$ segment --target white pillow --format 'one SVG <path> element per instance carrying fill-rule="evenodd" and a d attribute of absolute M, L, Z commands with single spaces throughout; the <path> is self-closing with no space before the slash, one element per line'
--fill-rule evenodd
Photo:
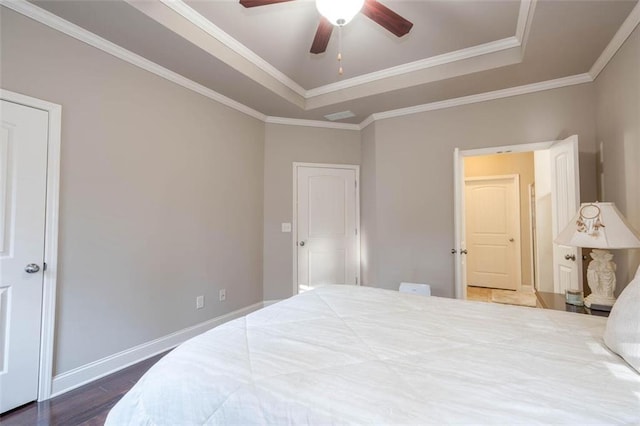
<path fill-rule="evenodd" d="M 621 356 L 632 367 L 640 373 L 640 269 L 639 267 L 634 279 L 627 285 L 614 305 L 608 318 L 604 338 L 605 344 L 614 352 Z"/>

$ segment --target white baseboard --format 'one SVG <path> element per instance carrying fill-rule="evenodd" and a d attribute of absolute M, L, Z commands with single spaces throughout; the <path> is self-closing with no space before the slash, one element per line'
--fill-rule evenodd
<path fill-rule="evenodd" d="M 272 302 L 259 302 L 257 303 L 187 328 L 109 356 L 55 376 L 53 380 L 50 398 L 57 396 L 88 383 L 173 348 L 183 342 L 212 328 L 234 319 L 249 314 Z"/>
<path fill-rule="evenodd" d="M 263 303 L 263 307 L 266 307 L 274 304 L 279 302 L 285 299 L 281 299 L 277 300 L 265 300 Z"/>

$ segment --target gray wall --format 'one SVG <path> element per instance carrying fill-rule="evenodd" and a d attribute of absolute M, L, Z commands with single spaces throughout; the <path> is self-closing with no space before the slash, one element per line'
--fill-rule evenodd
<path fill-rule="evenodd" d="M 614 202 L 636 230 L 640 231 L 640 28 L 636 28 L 632 34 L 595 81 L 595 87 L 597 111 L 596 122 L 598 143 L 603 142 L 604 150 L 604 200 Z M 620 292 L 632 278 L 640 262 L 640 249 L 615 251 L 615 261 L 618 265 L 616 294 Z"/>
<path fill-rule="evenodd" d="M 587 169 L 581 176 L 583 199 L 595 197 L 595 180 L 592 163 L 595 157 L 595 98 L 593 85 L 585 84 L 560 89 L 379 121 L 375 122 L 376 233 L 374 241 L 370 241 L 377 249 L 377 282 L 369 284 L 385 288 L 397 288 L 400 281 L 431 283 L 434 295 L 453 297 L 454 293 L 453 257 L 450 253 L 453 243 L 453 152 L 455 147 L 466 149 L 556 140 L 575 134 L 579 135 L 581 156 L 580 169 Z"/>
<path fill-rule="evenodd" d="M 264 300 L 282 299 L 291 296 L 293 291 L 292 262 L 292 233 L 281 233 L 281 222 L 292 222 L 293 204 L 292 194 L 293 184 L 293 162 L 329 163 L 334 164 L 360 164 L 360 131 L 346 130 L 267 124 L 265 133 L 264 166 Z"/>
<path fill-rule="evenodd" d="M 1 16 L 2 88 L 63 105 L 61 160 L 59 263 L 55 363 L 57 374 L 262 300 L 262 197 L 264 124 L 149 73 L 4 8 Z M 206 309 L 195 311 L 195 296 L 205 295 Z M 218 288 L 227 288 L 227 302 L 218 303 Z"/>

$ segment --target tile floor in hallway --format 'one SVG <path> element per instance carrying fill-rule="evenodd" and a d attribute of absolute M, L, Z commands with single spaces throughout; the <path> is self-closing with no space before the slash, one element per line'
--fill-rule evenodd
<path fill-rule="evenodd" d="M 494 303 L 499 303 L 533 307 L 539 307 L 535 293 L 526 291 L 519 291 L 495 289 L 481 287 L 469 286 L 467 288 L 467 299 L 470 300 Z"/>

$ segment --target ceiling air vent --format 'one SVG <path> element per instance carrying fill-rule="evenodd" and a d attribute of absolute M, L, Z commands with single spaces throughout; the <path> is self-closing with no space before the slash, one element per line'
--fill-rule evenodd
<path fill-rule="evenodd" d="M 330 114 L 324 116 L 327 120 L 334 121 L 340 120 L 348 118 L 355 117 L 354 113 L 350 111 L 341 111 L 343 112 L 339 112 Z"/>

